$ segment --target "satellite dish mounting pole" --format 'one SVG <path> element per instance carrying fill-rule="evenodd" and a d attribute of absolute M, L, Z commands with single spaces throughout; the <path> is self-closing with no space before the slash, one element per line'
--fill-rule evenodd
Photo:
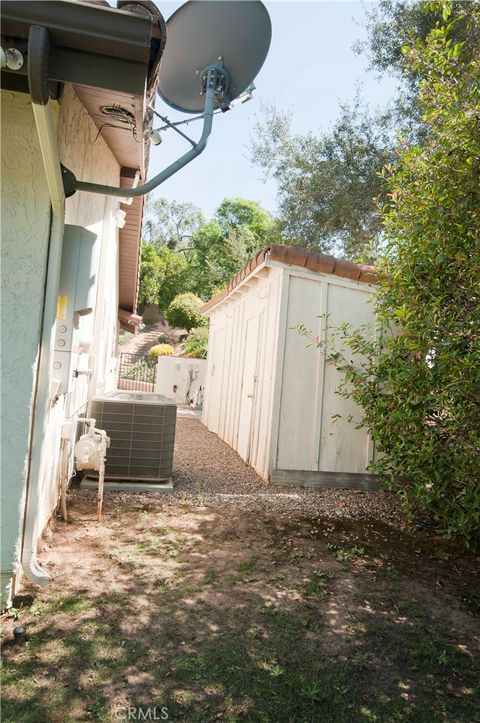
<path fill-rule="evenodd" d="M 202 75 L 204 82 L 204 91 L 205 96 L 203 129 L 199 141 L 186 153 L 145 184 L 135 188 L 120 188 L 77 180 L 73 173 L 62 166 L 62 172 L 66 197 L 73 195 L 77 190 L 100 194 L 127 198 L 145 195 L 153 190 L 201 154 L 205 148 L 212 129 L 215 102 L 223 96 L 228 79 L 228 75 L 224 68 L 217 64 L 213 64 L 207 67 Z"/>

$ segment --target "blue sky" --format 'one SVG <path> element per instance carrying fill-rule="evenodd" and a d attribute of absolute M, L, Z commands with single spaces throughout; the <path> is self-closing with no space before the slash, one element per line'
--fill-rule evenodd
<path fill-rule="evenodd" d="M 363 23 L 366 9 L 374 3 L 341 1 L 289 2 L 274 0 L 266 3 L 272 22 L 272 41 L 268 57 L 256 80 L 256 92 L 253 100 L 228 112 L 215 116 L 213 132 L 205 152 L 184 169 L 167 181 L 154 192 L 154 197 L 164 196 L 170 200 L 188 201 L 199 207 L 209 217 L 224 198 L 239 196 L 259 201 L 270 212 L 276 211 L 276 187 L 273 181 L 263 183 L 261 170 L 251 165 L 248 156 L 248 148 L 256 117 L 262 118 L 261 104 L 274 104 L 280 109 L 291 112 L 293 130 L 300 133 L 317 132 L 328 129 L 337 116 L 339 103 L 352 101 L 358 84 L 365 100 L 374 108 L 382 106 L 392 98 L 395 88 L 394 79 L 378 80 L 373 72 L 369 72 L 366 58 L 356 55 L 352 49 L 353 42 L 364 36 Z M 179 139 L 172 130 L 163 134 L 163 144 L 151 149 L 149 179 L 188 149 L 187 144 Z M 175 112 L 158 98 L 156 109 L 172 121 L 189 117 Z M 166 20 L 182 3 L 157 1 Z M 194 140 L 201 131 L 201 121 L 182 127 Z"/>

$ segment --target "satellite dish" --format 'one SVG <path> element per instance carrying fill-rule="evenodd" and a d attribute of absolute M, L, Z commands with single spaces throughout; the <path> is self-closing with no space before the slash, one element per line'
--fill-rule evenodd
<path fill-rule="evenodd" d="M 267 10 L 262 2 L 255 0 L 191 0 L 179 8 L 167 21 L 167 42 L 161 61 L 158 92 L 164 101 L 177 110 L 190 113 L 203 112 L 205 103 L 204 92 L 205 70 L 214 64 L 224 69 L 225 80 L 221 95 L 216 97 L 215 106 L 227 110 L 230 103 L 248 89 L 262 66 L 269 49 L 271 37 L 271 21 Z"/>

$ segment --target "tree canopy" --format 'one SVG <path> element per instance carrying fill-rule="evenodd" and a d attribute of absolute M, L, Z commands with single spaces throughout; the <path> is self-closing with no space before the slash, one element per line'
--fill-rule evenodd
<path fill-rule="evenodd" d="M 405 2 L 401 0 L 380 0 L 373 9 L 367 10 L 367 40 L 356 45 L 357 50 L 368 55 L 372 68 L 381 75 L 391 73 L 399 79 L 398 96 L 393 104 L 380 113 L 372 113 L 359 97 L 350 105 L 341 105 L 338 117 L 330 129 L 320 133 L 294 134 L 291 129 L 292 114 L 271 106 L 264 109 L 263 117 L 257 121 L 250 147 L 252 162 L 277 181 L 281 232 L 289 243 L 312 247 L 354 259 L 373 260 L 382 238 L 381 208 L 386 198 L 387 188 L 380 171 L 395 155 L 398 143 L 418 141 L 427 130 L 418 97 L 419 84 L 422 78 L 421 73 L 402 50 L 415 39 L 421 43 L 443 18 L 444 8 L 441 2 Z M 475 2 L 450 2 L 449 8 L 452 42 L 463 43 L 464 52 L 472 59 L 480 49 L 479 31 L 467 21 Z"/>
<path fill-rule="evenodd" d="M 273 241 L 281 242 L 278 222 L 255 201 L 239 198 L 225 199 L 216 210 L 211 220 L 206 221 L 200 211 L 192 205 L 168 201 L 162 197 L 149 205 L 150 226 L 145 227 L 148 240 L 144 245 L 142 253 L 139 304 L 157 303 L 163 312 L 178 293 L 192 292 L 207 301 L 216 290 L 223 287 L 250 259 L 256 252 Z"/>
<path fill-rule="evenodd" d="M 205 221 L 202 212 L 191 203 L 170 201 L 162 197 L 154 200 L 149 200 L 147 207 L 147 219 L 145 223 L 145 235 L 148 242 L 153 244 L 159 249 L 166 247 L 178 251 L 182 251 L 188 248 L 192 235 Z"/>
<path fill-rule="evenodd" d="M 312 133 L 303 136 L 292 133 L 289 115 L 273 107 L 268 108 L 263 122 L 257 124 L 251 148 L 253 161 L 277 181 L 281 231 L 288 243 L 316 248 L 324 252 L 353 257 L 360 254 L 367 245 L 378 240 L 381 230 L 381 219 L 377 199 L 381 201 L 385 186 L 379 173 L 392 154 L 387 117 L 372 116 L 358 99 L 352 106 L 342 106 L 339 117 L 330 132 L 317 136 Z"/>
<path fill-rule="evenodd" d="M 140 279 L 139 302 L 142 307 L 148 304 L 157 304 L 161 310 L 165 310 L 179 291 L 184 290 L 188 284 L 189 272 L 188 263 L 183 254 L 179 254 L 167 247 L 157 249 L 156 245 L 151 243 L 145 243 L 142 249 L 140 272 Z"/>
<path fill-rule="evenodd" d="M 215 212 L 213 220 L 199 228 L 192 238 L 189 260 L 192 276 L 193 289 L 203 298 L 208 298 L 218 289 L 226 285 L 230 279 L 246 264 L 253 255 L 273 241 L 281 241 L 277 223 L 257 202 L 237 198 L 224 200 Z"/>

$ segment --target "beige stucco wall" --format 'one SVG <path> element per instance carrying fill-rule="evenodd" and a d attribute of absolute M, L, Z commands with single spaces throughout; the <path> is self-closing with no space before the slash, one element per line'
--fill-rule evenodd
<path fill-rule="evenodd" d="M 65 203 L 65 223 L 82 226 L 93 232 L 98 237 L 93 249 L 94 260 L 92 266 L 95 271 L 90 280 L 96 299 L 93 313 L 79 318 L 79 335 L 91 338 L 93 342 L 89 354 L 82 354 L 78 361 L 78 369 L 84 371 L 93 370 L 93 374 L 82 374 L 76 378 L 70 392 L 62 398 L 51 411 L 44 439 L 41 472 L 41 493 L 39 501 L 39 529 L 43 529 L 56 505 L 58 497 L 58 473 L 61 426 L 66 421 L 72 421 L 72 442 L 68 451 L 69 457 L 67 469 L 70 475 L 73 468 L 73 445 L 77 428 L 78 417 L 86 414 L 89 391 L 94 393 L 91 381 L 103 380 L 110 368 L 116 366 L 112 360 L 116 347 L 109 337 L 116 332 L 117 300 L 118 232 L 114 217 L 119 204 L 116 199 L 94 194 L 77 193 Z M 97 134 L 97 129 L 71 86 L 66 85 L 60 103 L 58 130 L 58 148 L 61 162 L 80 178 L 119 186 L 119 165 L 101 136 L 93 146 L 91 142 Z"/>
<path fill-rule="evenodd" d="M 24 504 L 24 488 L 27 474 L 32 407 L 41 325 L 50 221 L 50 202 L 30 103 L 28 95 L 2 92 L 2 377 L 2 587 L 9 580 L 20 553 L 19 540 Z M 84 226 L 98 236 L 94 248 L 94 272 L 90 282 L 94 288 L 95 305 L 93 313 L 80 319 L 80 333 L 93 339 L 91 353 L 81 355 L 78 368 L 94 371 L 78 377 L 69 393 L 60 397 L 50 409 L 42 442 L 37 509 L 39 533 L 44 529 L 58 501 L 58 472 L 62 425 L 65 420 L 73 420 L 72 442 L 74 437 L 78 415 L 86 411 L 87 397 L 98 388 L 112 388 L 115 377 L 115 348 L 118 300 L 118 232 L 115 217 L 119 204 L 116 199 L 94 194 L 78 193 L 66 201 L 66 223 Z M 120 167 L 101 136 L 93 143 L 97 130 L 72 88 L 66 85 L 59 106 L 55 104 L 58 121 L 58 144 L 60 160 L 80 178 L 119 186 Z M 70 470 L 73 464 L 70 449 Z"/>
<path fill-rule="evenodd" d="M 2 589 L 11 576 L 13 563 L 17 556 L 16 548 L 23 511 L 24 482 L 28 461 L 31 417 L 41 326 L 50 220 L 50 201 L 29 96 L 1 91 L 1 123 L 2 137 L 1 160 L 2 191 L 1 195 L 2 289 L 2 381 L 1 430 L 2 442 L 1 481 L 2 485 L 1 550 Z"/>

